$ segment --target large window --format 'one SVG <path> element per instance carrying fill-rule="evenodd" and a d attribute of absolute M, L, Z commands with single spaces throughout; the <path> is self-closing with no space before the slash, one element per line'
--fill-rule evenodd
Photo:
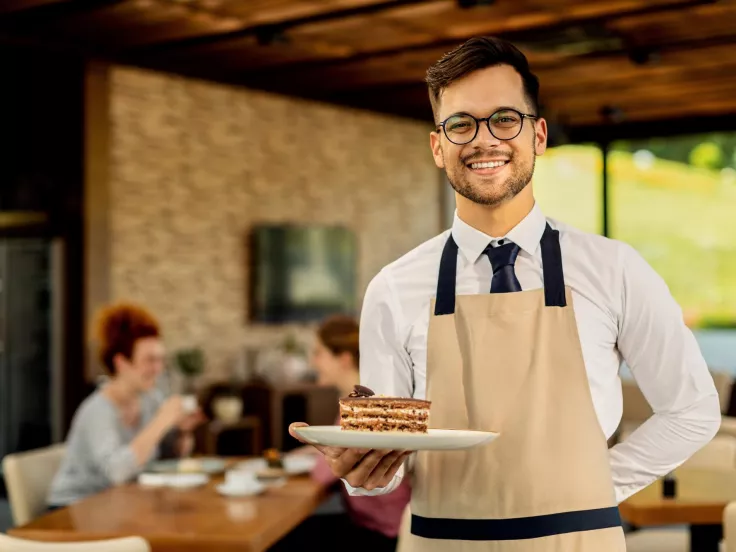
<path fill-rule="evenodd" d="M 596 144 L 567 145 L 551 148 L 537 159 L 533 183 L 536 198 L 546 215 L 588 232 L 603 233 L 604 208 L 608 221 L 608 236 L 631 244 L 664 279 L 683 310 L 686 322 L 694 331 L 707 362 L 716 369 L 725 369 L 736 375 L 736 362 L 732 353 L 736 348 L 736 264 L 736 132 L 616 142 L 610 145 L 607 161 L 608 183 L 607 202 L 604 198 L 602 147 Z M 454 203 L 451 187 L 447 184 L 446 223 L 450 225 Z"/>
<path fill-rule="evenodd" d="M 631 244 L 664 279 L 683 310 L 686 322 L 692 328 L 736 327 L 736 132 L 728 132 L 613 142 L 608 149 L 608 201 L 604 201 L 602 147 L 596 144 L 565 145 L 551 148 L 537 158 L 533 183 L 535 196 L 545 214 L 587 232 L 603 233 L 604 208 L 608 219 L 608 236 Z M 448 202 L 448 217 L 455 203 Z"/>
<path fill-rule="evenodd" d="M 610 235 L 634 246 L 669 285 L 671 291 L 682 307 L 688 325 L 695 328 L 736 325 L 736 133 L 714 134 L 620 142 L 612 143 L 609 155 L 609 201 Z"/>
<path fill-rule="evenodd" d="M 545 154 L 537 158 L 533 182 L 535 198 L 546 215 L 571 225 L 581 230 L 593 233 L 602 233 L 603 229 L 603 159 L 601 149 L 596 145 L 566 145 L 548 149 Z"/>

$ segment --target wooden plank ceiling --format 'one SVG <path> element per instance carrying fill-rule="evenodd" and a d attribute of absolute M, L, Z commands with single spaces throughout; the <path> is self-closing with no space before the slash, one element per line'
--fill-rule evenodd
<path fill-rule="evenodd" d="M 0 5 L 0 37 L 75 49 L 91 56 L 233 84 L 424 119 L 432 117 L 423 80 L 427 67 L 445 52 L 471 36 L 489 34 L 508 37 L 524 50 L 541 79 L 544 114 L 556 123 L 572 127 L 606 124 L 736 114 L 736 0 L 218 0 L 1 0 Z"/>

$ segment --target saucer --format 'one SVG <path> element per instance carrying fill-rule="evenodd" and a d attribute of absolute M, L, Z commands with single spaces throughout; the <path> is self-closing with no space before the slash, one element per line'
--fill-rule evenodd
<path fill-rule="evenodd" d="M 216 486 L 216 489 L 219 494 L 230 497 L 244 497 L 257 495 L 263 492 L 266 488 L 266 486 L 258 482 L 254 482 L 244 486 L 234 486 L 223 483 Z"/>

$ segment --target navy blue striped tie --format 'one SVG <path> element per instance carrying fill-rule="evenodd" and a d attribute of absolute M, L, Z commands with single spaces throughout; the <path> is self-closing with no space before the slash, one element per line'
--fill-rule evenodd
<path fill-rule="evenodd" d="M 488 246 L 483 252 L 489 257 L 493 270 L 493 276 L 491 286 L 491 293 L 504 293 L 521 291 L 521 287 L 514 270 L 514 264 L 518 255 L 520 248 L 517 244 L 508 241 L 498 247 Z"/>

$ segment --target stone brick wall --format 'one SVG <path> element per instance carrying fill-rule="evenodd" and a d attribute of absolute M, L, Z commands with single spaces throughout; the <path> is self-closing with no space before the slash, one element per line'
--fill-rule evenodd
<path fill-rule="evenodd" d="M 247 323 L 247 264 L 245 240 L 249 227 L 256 222 L 286 222 L 344 224 L 356 230 L 359 241 L 359 299 L 372 276 L 384 265 L 441 230 L 440 177 L 432 161 L 428 143 L 428 126 L 415 122 L 127 68 L 113 68 L 109 75 L 109 171 L 107 191 L 110 299 L 134 300 L 151 308 L 162 321 L 169 348 L 203 345 L 209 360 L 207 380 L 224 377 L 241 345 L 282 338 L 284 329 L 260 327 Z"/>

